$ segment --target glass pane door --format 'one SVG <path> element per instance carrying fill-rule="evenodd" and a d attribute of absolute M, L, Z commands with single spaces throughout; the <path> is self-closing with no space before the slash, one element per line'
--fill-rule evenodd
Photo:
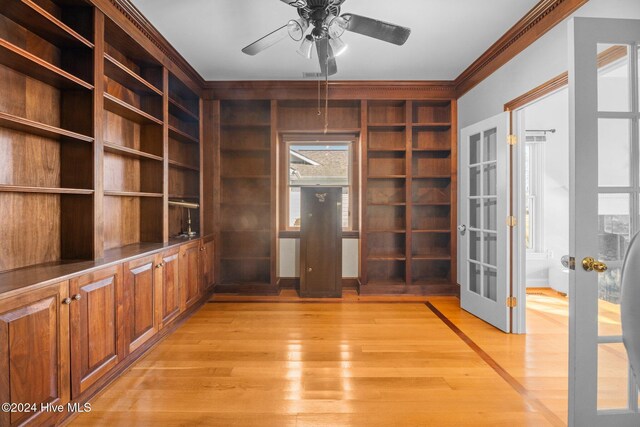
<path fill-rule="evenodd" d="M 461 250 L 461 307 L 504 331 L 509 331 L 509 322 L 506 304 L 508 268 L 506 245 L 506 231 L 508 183 L 507 116 L 505 113 L 471 126 L 462 130 L 463 147 L 461 151 L 461 208 L 460 212 L 461 226 L 460 242 Z"/>

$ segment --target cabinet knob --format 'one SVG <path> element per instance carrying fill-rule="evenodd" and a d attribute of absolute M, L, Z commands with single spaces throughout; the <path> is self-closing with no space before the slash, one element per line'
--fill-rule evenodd
<path fill-rule="evenodd" d="M 78 301 L 82 298 L 81 294 L 77 294 L 72 297 L 72 298 L 74 301 Z"/>
<path fill-rule="evenodd" d="M 204 251 L 206 249 L 204 247 L 200 247 L 200 251 Z"/>
<path fill-rule="evenodd" d="M 163 263 L 158 263 L 160 264 L 157 264 L 155 268 L 158 269 L 162 268 L 163 267 Z"/>
<path fill-rule="evenodd" d="M 307 270 L 308 272 L 312 272 L 313 271 L 311 267 L 310 266 Z"/>
<path fill-rule="evenodd" d="M 68 297 L 62 300 L 62 304 L 67 305 L 69 305 L 72 301 L 72 299 Z"/>

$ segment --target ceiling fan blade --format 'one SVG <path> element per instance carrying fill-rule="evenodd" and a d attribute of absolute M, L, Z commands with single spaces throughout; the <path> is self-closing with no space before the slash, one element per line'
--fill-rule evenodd
<path fill-rule="evenodd" d="M 337 74 L 337 65 L 333 51 L 329 44 L 328 39 L 324 38 L 316 40 L 316 45 L 322 76 L 331 76 Z"/>
<path fill-rule="evenodd" d="M 248 55 L 255 55 L 270 47 L 279 42 L 288 36 L 287 25 L 284 25 L 251 44 L 242 49 L 242 52 Z"/>
<path fill-rule="evenodd" d="M 305 0 L 280 0 L 285 3 L 286 3 L 291 6 L 298 8 L 306 7 L 307 5 L 307 1 Z"/>
<path fill-rule="evenodd" d="M 369 18 L 353 14 L 343 14 L 342 17 L 348 22 L 346 30 L 398 45 L 403 45 L 407 40 L 411 32 L 411 29 L 382 21 Z"/>

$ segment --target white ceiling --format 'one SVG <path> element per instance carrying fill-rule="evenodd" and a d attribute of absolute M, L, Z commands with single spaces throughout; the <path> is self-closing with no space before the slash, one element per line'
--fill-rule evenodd
<path fill-rule="evenodd" d="M 342 13 L 350 12 L 412 28 L 412 33 L 406 44 L 400 47 L 353 33 L 347 33 L 341 38 L 350 45 L 348 51 L 338 58 L 338 74 L 332 78 L 339 80 L 453 80 L 534 6 L 539 0 L 347 0 L 342 7 Z M 278 0 L 131 0 L 150 21 L 206 80 L 301 80 L 303 72 L 316 72 L 320 70 L 316 57 L 309 61 L 296 54 L 298 43 L 288 38 L 254 57 L 241 53 L 242 48 L 298 16 L 294 8 Z"/>

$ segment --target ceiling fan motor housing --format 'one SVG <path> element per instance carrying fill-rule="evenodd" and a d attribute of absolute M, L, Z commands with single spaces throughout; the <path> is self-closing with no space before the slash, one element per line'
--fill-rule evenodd
<path fill-rule="evenodd" d="M 307 0 L 307 5 L 297 9 L 299 16 L 307 21 L 314 26 L 313 35 L 316 39 L 327 37 L 327 24 L 326 20 L 329 15 L 340 16 L 341 4 L 346 0 Z"/>

